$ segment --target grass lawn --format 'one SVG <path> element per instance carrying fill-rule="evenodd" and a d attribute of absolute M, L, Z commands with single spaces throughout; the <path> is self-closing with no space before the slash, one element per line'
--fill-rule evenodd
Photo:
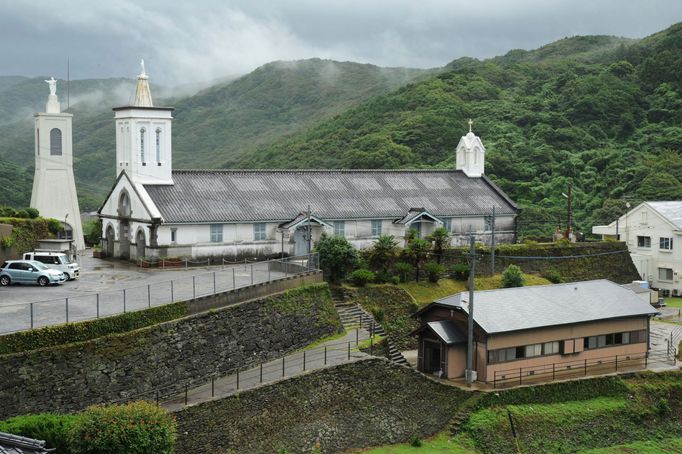
<path fill-rule="evenodd" d="M 682 308 L 682 297 L 667 297 L 669 298 L 664 298 L 666 306 L 676 308 Z"/>
<path fill-rule="evenodd" d="M 466 283 L 462 281 L 458 281 L 448 278 L 440 279 L 438 283 L 433 283 L 426 281 L 402 283 L 398 285 L 408 292 L 416 301 L 421 306 L 429 303 L 437 299 L 445 297 L 459 292 L 463 292 L 467 290 Z M 475 288 L 478 290 L 485 290 L 502 288 L 502 274 L 488 277 L 479 277 L 475 279 Z M 552 284 L 548 280 L 536 275 L 523 274 L 525 286 Z"/>
<path fill-rule="evenodd" d="M 421 446 L 413 446 L 409 443 L 389 445 L 373 448 L 367 450 L 357 451 L 366 454 L 395 454 L 437 453 L 462 454 L 474 452 L 474 447 L 470 440 L 464 436 L 459 435 L 455 438 L 451 438 L 448 431 L 446 430 L 429 439 L 421 440 Z"/>
<path fill-rule="evenodd" d="M 592 450 L 578 451 L 583 454 L 614 454 L 637 453 L 678 453 L 682 452 L 682 438 L 669 438 L 669 439 L 641 441 L 620 445 L 605 448 L 601 448 Z"/>

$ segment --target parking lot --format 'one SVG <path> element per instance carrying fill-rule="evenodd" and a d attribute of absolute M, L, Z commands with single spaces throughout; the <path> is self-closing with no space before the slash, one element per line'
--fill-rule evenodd
<path fill-rule="evenodd" d="M 4 333 L 69 321 L 83 320 L 160 305 L 226 290 L 282 277 L 284 273 L 271 270 L 267 262 L 245 264 L 166 270 L 140 268 L 128 262 L 93 258 L 87 254 L 77 257 L 81 270 L 80 279 L 59 285 L 46 287 L 27 285 L 13 285 L 0 288 L 0 333 Z"/>

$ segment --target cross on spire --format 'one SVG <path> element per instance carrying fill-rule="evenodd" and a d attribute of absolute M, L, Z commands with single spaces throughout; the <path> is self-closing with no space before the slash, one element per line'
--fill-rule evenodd
<path fill-rule="evenodd" d="M 470 134 L 472 131 L 473 120 L 470 118 L 468 121 L 469 129 Z"/>

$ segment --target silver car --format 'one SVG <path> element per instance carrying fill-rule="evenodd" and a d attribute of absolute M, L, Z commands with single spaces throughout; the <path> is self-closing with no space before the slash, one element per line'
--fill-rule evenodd
<path fill-rule="evenodd" d="M 66 281 L 67 277 L 63 272 L 49 268 L 40 262 L 32 260 L 10 260 L 3 263 L 0 269 L 0 285 L 5 286 L 15 283 L 36 284 L 42 286 L 46 286 L 52 284 L 60 284 Z"/>

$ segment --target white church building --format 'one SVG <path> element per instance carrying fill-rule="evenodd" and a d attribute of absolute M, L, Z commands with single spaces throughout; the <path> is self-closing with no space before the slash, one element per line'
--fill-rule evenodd
<path fill-rule="evenodd" d="M 148 257 L 223 257 L 231 259 L 256 258 L 306 254 L 310 244 L 314 245 L 324 230 L 331 235 L 343 235 L 357 248 L 369 248 L 380 235 L 389 234 L 402 242 L 410 228 L 423 237 L 442 225 L 451 233 L 451 245 L 464 245 L 472 232 L 480 242 L 490 243 L 494 209 L 496 239 L 497 243 L 514 242 L 518 206 L 484 174 L 485 149 L 480 139 L 470 130 L 460 141 L 456 149 L 456 169 L 412 170 L 172 170 L 172 108 L 154 107 L 144 66 L 138 78 L 135 99 L 132 106 L 114 108 L 116 133 L 116 181 L 99 211 L 102 222 L 102 248 L 108 256 L 129 259 Z"/>

